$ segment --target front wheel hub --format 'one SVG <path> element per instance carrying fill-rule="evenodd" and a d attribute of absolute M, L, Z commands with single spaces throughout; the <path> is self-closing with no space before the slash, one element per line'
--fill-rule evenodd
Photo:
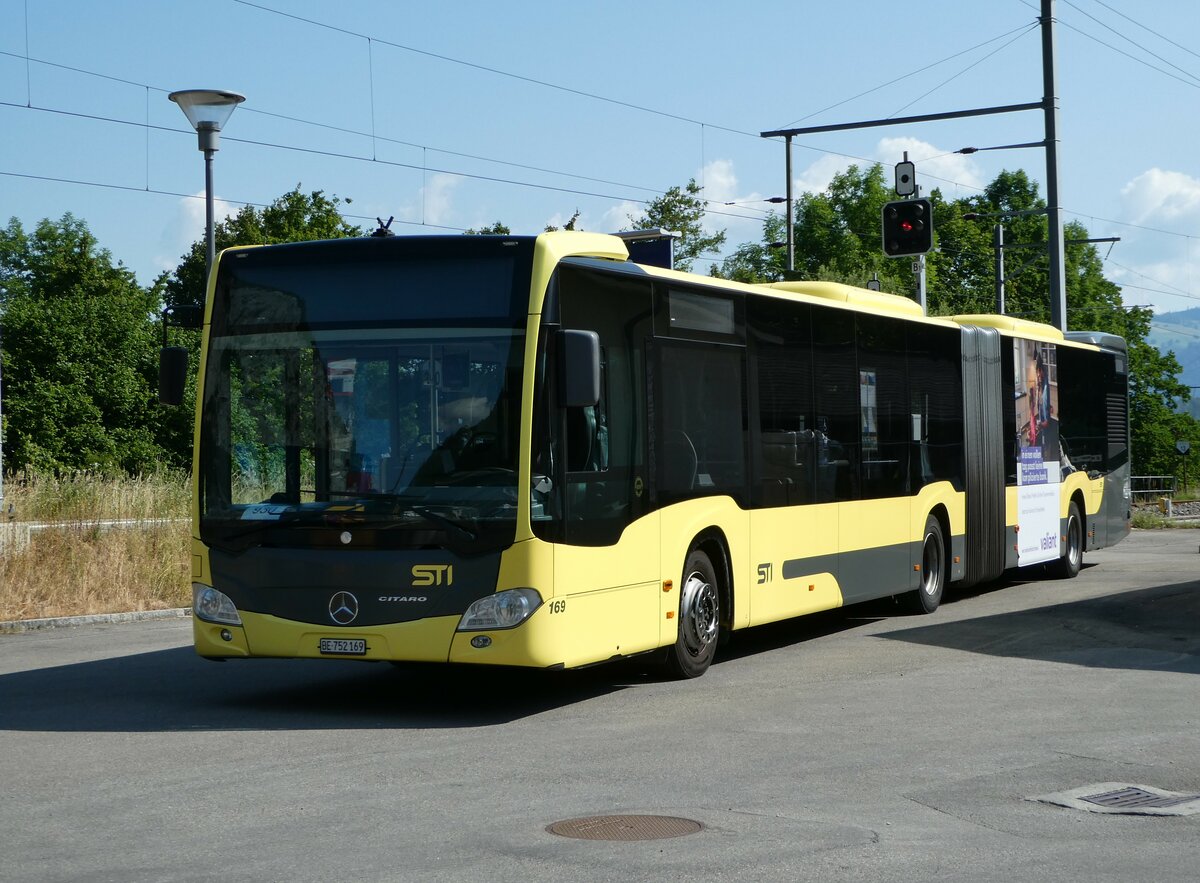
<path fill-rule="evenodd" d="M 715 586 L 708 582 L 698 573 L 692 573 L 685 581 L 682 594 L 680 618 L 680 628 L 684 643 L 689 653 L 697 656 L 716 639 L 719 627 L 719 597 Z"/>

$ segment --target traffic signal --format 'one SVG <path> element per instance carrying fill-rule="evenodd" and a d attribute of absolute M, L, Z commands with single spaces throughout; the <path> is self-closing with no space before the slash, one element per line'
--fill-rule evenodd
<path fill-rule="evenodd" d="M 887 203 L 882 210 L 882 226 L 883 248 L 886 256 L 895 257 L 927 253 L 932 247 L 932 205 L 928 199 L 911 199 Z"/>

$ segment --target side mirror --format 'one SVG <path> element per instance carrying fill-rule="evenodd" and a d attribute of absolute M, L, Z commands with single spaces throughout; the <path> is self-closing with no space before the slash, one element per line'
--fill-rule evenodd
<path fill-rule="evenodd" d="M 188 328 L 200 328 L 203 321 L 203 308 L 192 305 L 178 305 L 164 310 L 162 316 L 162 348 L 160 353 L 159 394 L 160 402 L 166 405 L 177 406 L 182 402 L 185 388 L 188 368 L 188 353 L 187 348 L 167 345 L 167 330 L 170 325 Z"/>
<path fill-rule="evenodd" d="M 600 349 L 598 333 L 592 331 L 563 329 L 558 332 L 559 376 L 559 406 L 564 407 L 584 407 L 596 405 L 600 397 Z"/>
<path fill-rule="evenodd" d="M 188 351 L 185 347 L 171 346 L 164 346 L 160 353 L 159 388 L 159 398 L 162 405 L 177 406 L 181 404 L 186 384 L 189 356 Z"/>

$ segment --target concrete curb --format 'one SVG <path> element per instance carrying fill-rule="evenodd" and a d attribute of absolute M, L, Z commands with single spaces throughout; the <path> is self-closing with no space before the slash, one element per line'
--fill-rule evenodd
<path fill-rule="evenodd" d="M 60 617 L 10 621 L 0 621 L 0 634 L 16 634 L 30 631 L 101 624 L 115 624 L 170 619 L 186 618 L 191 616 L 191 608 L 172 608 L 174 609 Z"/>

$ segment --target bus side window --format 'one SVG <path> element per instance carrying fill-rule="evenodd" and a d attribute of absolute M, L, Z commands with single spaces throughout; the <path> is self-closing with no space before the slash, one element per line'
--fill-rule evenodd
<path fill-rule="evenodd" d="M 815 440 L 813 408 L 813 373 L 811 339 L 811 309 L 808 305 L 770 302 L 763 304 L 752 298 L 748 306 L 748 323 L 752 329 L 756 371 L 758 442 L 754 504 L 758 508 L 812 503 L 814 496 Z"/>
<path fill-rule="evenodd" d="M 596 331 L 600 344 L 600 398 L 593 407 L 551 408 L 544 468 L 556 470 L 554 491 L 562 508 L 549 504 L 543 509 L 544 522 L 534 526 L 539 535 L 578 545 L 610 545 L 619 539 L 625 527 L 648 508 L 646 457 L 644 342 L 649 335 L 651 316 L 650 282 L 644 279 L 566 265 L 557 274 L 563 327 Z"/>
<path fill-rule="evenodd" d="M 813 346 L 816 386 L 816 503 L 859 499 L 860 494 L 860 414 L 859 393 L 860 380 L 857 368 L 855 340 L 855 317 L 853 313 L 831 312 L 813 325 Z"/>

